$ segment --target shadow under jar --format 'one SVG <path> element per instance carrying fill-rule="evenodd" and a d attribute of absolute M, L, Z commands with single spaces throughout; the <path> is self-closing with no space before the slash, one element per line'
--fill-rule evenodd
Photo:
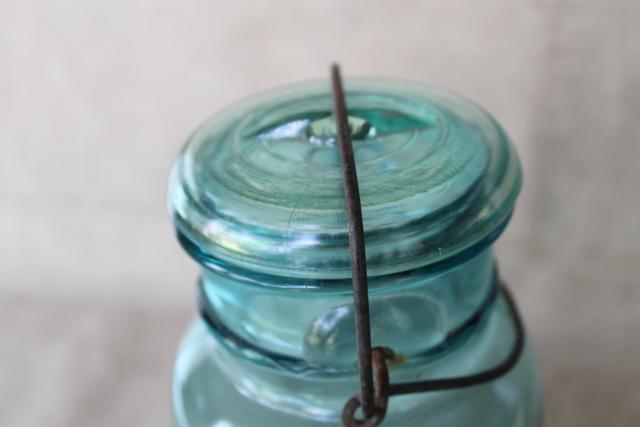
<path fill-rule="evenodd" d="M 181 245 L 203 267 L 199 285 L 202 317 L 195 320 L 187 332 L 177 356 L 173 384 L 174 423 L 176 427 L 339 426 L 343 404 L 360 389 L 347 223 L 330 83 L 319 81 L 286 86 L 254 97 L 219 112 L 194 132 L 172 169 L 168 203 Z M 392 384 L 472 374 L 496 365 L 510 353 L 515 339 L 514 319 L 504 298 L 495 292 L 498 282 L 491 246 L 509 221 L 522 180 L 517 154 L 499 125 L 483 110 L 462 97 L 440 90 L 397 80 L 360 78 L 345 80 L 348 115 L 360 187 L 368 265 L 372 344 L 391 348 L 402 357 L 389 365 Z M 482 385 L 452 390 L 391 397 L 384 426 L 465 427 L 469 426 L 536 427 L 540 425 L 540 395 L 535 367 L 528 344 L 517 363 L 504 377 Z"/>

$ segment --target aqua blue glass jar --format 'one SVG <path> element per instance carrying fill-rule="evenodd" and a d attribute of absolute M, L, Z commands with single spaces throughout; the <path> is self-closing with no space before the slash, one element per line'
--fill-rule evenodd
<path fill-rule="evenodd" d="M 203 124 L 189 140 L 172 169 L 169 188 L 169 205 L 180 243 L 203 268 L 200 280 L 201 302 L 207 321 L 197 318 L 187 332 L 178 353 L 172 385 L 175 427 L 338 426 L 343 405 L 359 389 L 348 233 L 329 82 L 319 81 L 288 86 L 259 95 L 222 111 Z M 457 95 L 418 84 L 385 79 L 346 79 L 346 100 L 360 187 L 366 243 L 373 346 L 388 346 L 401 356 L 389 369 L 393 383 L 470 374 L 495 365 L 509 353 L 515 339 L 514 319 L 503 297 L 496 297 L 497 275 L 491 245 L 509 221 L 522 180 L 517 155 L 500 126 L 482 109 Z M 535 427 L 540 425 L 540 395 L 534 362 L 527 344 L 514 368 L 497 380 L 482 385 L 446 391 L 391 397 L 384 426 L 464 427 L 468 426 Z"/>

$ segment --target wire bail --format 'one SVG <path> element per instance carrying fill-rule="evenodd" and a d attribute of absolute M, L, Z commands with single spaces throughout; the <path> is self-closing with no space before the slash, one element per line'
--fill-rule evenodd
<path fill-rule="evenodd" d="M 396 358 L 392 349 L 385 347 L 371 348 L 370 320 L 364 234 L 360 196 L 355 162 L 348 120 L 347 109 L 339 65 L 334 64 L 331 68 L 332 91 L 338 143 L 342 168 L 345 203 L 348 221 L 355 312 L 356 332 L 360 379 L 360 392 L 349 399 L 343 408 L 342 421 L 346 427 L 375 427 L 382 423 L 387 412 L 389 397 L 393 395 L 437 391 L 475 386 L 492 381 L 508 373 L 517 363 L 523 351 L 525 336 L 523 324 L 514 299 L 499 278 L 496 267 L 495 279 L 498 284 L 500 294 L 504 297 L 513 319 L 515 331 L 515 342 L 508 356 L 498 365 L 475 374 L 456 377 L 395 384 L 390 384 L 387 360 Z M 356 418 L 356 412 L 362 407 L 363 419 Z M 494 292 L 490 302 L 495 302 L 499 292 Z"/>

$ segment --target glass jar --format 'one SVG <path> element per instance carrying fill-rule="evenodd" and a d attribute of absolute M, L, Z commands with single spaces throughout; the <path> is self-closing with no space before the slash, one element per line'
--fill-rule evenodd
<path fill-rule="evenodd" d="M 348 233 L 329 82 L 319 81 L 287 86 L 252 98 L 214 115 L 192 135 L 173 168 L 169 187 L 169 204 L 180 243 L 203 268 L 199 285 L 201 306 L 207 322 L 199 317 L 189 328 L 177 355 L 173 385 L 174 418 L 176 427 L 339 426 L 343 405 L 359 388 Z M 472 374 L 495 365 L 507 356 L 515 340 L 514 320 L 504 299 L 496 294 L 497 276 L 491 245 L 509 221 L 522 181 L 516 153 L 499 125 L 485 111 L 457 95 L 418 84 L 384 79 L 346 79 L 346 100 L 360 187 L 367 252 L 372 344 L 392 348 L 400 357 L 389 368 L 392 383 Z M 514 369 L 493 382 L 463 389 L 391 397 L 384 426 L 477 426 L 532 427 L 540 425 L 540 394 L 533 360 L 528 344 Z"/>

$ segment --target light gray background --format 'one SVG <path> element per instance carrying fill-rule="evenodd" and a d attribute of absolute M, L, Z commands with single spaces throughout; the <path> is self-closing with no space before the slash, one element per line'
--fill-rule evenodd
<path fill-rule="evenodd" d="M 164 204 L 165 183 L 171 161 L 190 131 L 208 115 L 235 99 L 288 81 L 327 76 L 329 62 L 339 60 L 346 73 L 405 77 L 447 87 L 477 100 L 501 121 L 519 149 L 525 171 L 525 186 L 513 221 L 498 246 L 502 269 L 518 296 L 542 367 L 548 427 L 637 426 L 640 421 L 640 175 L 640 8 L 637 2 L 584 0 L 568 1 L 273 1 L 3 0 L 0 4 L 0 426 L 169 426 L 171 362 L 181 333 L 191 316 L 196 269 L 174 242 Z"/>

